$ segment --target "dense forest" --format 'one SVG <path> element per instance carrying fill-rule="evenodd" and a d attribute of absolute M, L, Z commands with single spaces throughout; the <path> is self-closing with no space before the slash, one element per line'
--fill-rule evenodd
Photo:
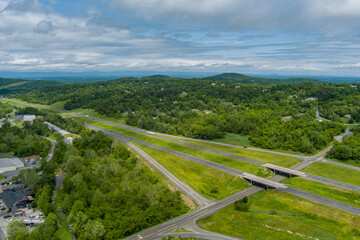
<path fill-rule="evenodd" d="M 27 124 L 24 125 L 24 128 L 20 128 L 13 126 L 7 121 L 1 126 L 0 131 L 0 153 L 5 153 L 13 155 L 20 157 L 35 155 L 39 155 L 42 157 L 46 157 L 51 146 L 50 142 L 46 139 L 39 135 L 40 132 L 38 131 L 37 126 L 42 124 L 44 126 L 39 126 L 41 133 L 47 132 L 47 126 L 43 124 L 40 120 L 35 120 L 33 125 Z"/>
<path fill-rule="evenodd" d="M 351 134 L 345 137 L 344 138 L 342 143 L 337 142 L 328 154 L 328 158 L 329 157 L 344 161 L 353 161 L 358 164 L 360 164 L 360 126 L 359 126 L 353 130 L 353 134 Z"/>
<path fill-rule="evenodd" d="M 56 233 L 59 227 L 59 216 L 64 213 L 68 216 L 67 221 L 76 237 L 80 239 L 120 239 L 189 211 L 188 207 L 184 205 L 179 192 L 172 192 L 161 182 L 157 176 L 137 158 L 132 155 L 121 143 L 109 138 L 101 132 L 87 130 L 83 124 L 55 115 L 43 113 L 43 117 L 35 120 L 32 124 L 25 123 L 23 128 L 12 127 L 7 121 L 0 130 L 6 136 L 12 133 L 12 138 L 20 141 L 6 141 L 6 143 L 17 143 L 29 150 L 33 149 L 31 145 L 25 145 L 30 135 L 33 141 L 38 138 L 47 143 L 43 137 L 52 133 L 42 121 L 46 120 L 62 126 L 65 129 L 71 129 L 80 134 L 80 138 L 75 139 L 72 146 L 65 144 L 62 137 L 58 136 L 53 157 L 49 162 L 42 159 L 40 169 L 23 169 L 19 175 L 18 180 L 36 192 L 35 201 L 31 204 L 35 208 L 40 208 L 46 217 L 44 223 L 39 225 L 31 231 L 20 221 L 14 221 L 8 225 L 9 240 L 46 239 L 57 239 Z M 64 188 L 57 191 L 57 200 L 56 204 L 52 201 L 55 185 L 55 172 L 63 171 L 66 175 L 63 181 Z M 50 146 L 41 148 L 47 154 Z M 56 210 L 61 206 L 61 213 Z M 35 111 L 30 108 L 26 111 Z"/>
<path fill-rule="evenodd" d="M 13 108 L 14 107 L 9 106 L 11 105 L 5 104 L 0 102 L 0 119 L 3 118 L 5 118 L 7 114 L 12 112 Z"/>
<path fill-rule="evenodd" d="M 8 96 L 20 98 L 27 101 L 51 105 L 60 102 L 64 103 L 64 108 L 70 110 L 78 108 L 94 109 L 98 113 L 111 117 L 125 120 L 127 124 L 154 131 L 203 139 L 222 138 L 227 132 L 248 135 L 252 145 L 264 148 L 289 150 L 307 153 L 313 153 L 328 145 L 334 136 L 344 131 L 344 127 L 336 122 L 357 122 L 360 111 L 358 99 L 360 95 L 358 88 L 345 84 L 336 84 L 307 79 L 285 79 L 280 80 L 257 78 L 236 74 L 224 74 L 202 79 L 184 79 L 158 75 L 141 78 L 123 78 L 106 82 L 58 84 L 57 88 L 46 86 L 26 92 L 19 89 Z M 318 107 L 322 116 L 331 118 L 335 122 L 316 122 L 316 111 Z"/>
<path fill-rule="evenodd" d="M 92 228 L 102 229 L 101 234 L 106 239 L 119 239 L 187 212 L 188 208 L 183 204 L 179 192 L 172 192 L 161 183 L 156 175 L 145 166 L 136 158 L 130 155 L 129 151 L 123 146 L 106 137 L 102 132 L 84 131 L 80 137 L 74 141 L 74 148 L 66 161 L 66 176 L 63 182 L 64 186 L 63 191 L 60 195 L 60 204 L 64 212 L 69 214 L 68 220 L 73 226 L 74 233 L 82 239 L 93 239 L 89 233 Z"/>

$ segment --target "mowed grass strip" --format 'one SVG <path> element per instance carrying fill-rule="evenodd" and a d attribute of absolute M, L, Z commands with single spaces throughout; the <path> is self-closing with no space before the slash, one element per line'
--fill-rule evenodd
<path fill-rule="evenodd" d="M 243 148 L 229 146 L 216 144 L 207 142 L 196 141 L 196 140 L 181 139 L 181 141 L 190 143 L 220 151 L 246 158 L 248 158 L 266 163 L 269 163 L 285 167 L 290 167 L 302 161 L 300 158 L 293 157 L 279 154 L 254 150 Z"/>
<path fill-rule="evenodd" d="M 245 180 L 230 174 L 184 159 L 178 157 L 173 155 L 147 146 L 133 142 L 135 144 L 164 167 L 177 178 L 190 186 L 196 191 L 205 197 L 214 200 L 218 200 L 224 198 L 247 188 L 251 187 Z"/>
<path fill-rule="evenodd" d="M 360 194 L 358 191 L 354 191 L 334 186 L 324 184 L 300 178 L 288 178 L 281 182 L 292 187 L 321 196 L 330 199 L 360 208 Z"/>
<path fill-rule="evenodd" d="M 351 184 L 360 186 L 360 172 L 356 170 L 328 163 L 320 162 L 315 162 L 306 168 L 304 171 L 305 172 L 316 175 L 343 182 Z"/>
<path fill-rule="evenodd" d="M 297 239 L 339 239 L 343 240 L 360 239 L 360 216 L 353 214 L 290 194 L 279 191 L 272 190 L 259 192 L 248 198 L 251 205 L 249 212 L 242 212 L 235 210 L 233 205 L 228 206 L 215 214 L 198 221 L 198 225 L 207 230 L 250 240 L 256 240 L 260 239 L 275 240 L 284 239 L 288 240 Z"/>

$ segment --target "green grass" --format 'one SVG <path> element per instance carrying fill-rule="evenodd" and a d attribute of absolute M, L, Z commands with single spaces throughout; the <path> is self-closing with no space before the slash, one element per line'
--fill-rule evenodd
<path fill-rule="evenodd" d="M 7 178 L 6 177 L 2 175 L 0 175 L 0 180 Z"/>
<path fill-rule="evenodd" d="M 224 198 L 242 190 L 251 187 L 245 180 L 238 178 L 235 179 L 236 176 L 203 165 L 184 159 L 180 158 L 168 153 L 149 147 L 136 143 L 134 143 L 163 166 L 177 178 L 191 186 L 196 191 L 205 197 L 211 199 L 216 200 Z"/>
<path fill-rule="evenodd" d="M 304 169 L 304 172 L 320 176 L 339 181 L 349 183 L 349 184 L 360 185 L 360 172 L 356 170 L 340 166 L 322 162 L 316 162 Z"/>
<path fill-rule="evenodd" d="M 93 109 L 89 109 L 77 108 L 79 109 L 74 109 L 70 111 L 78 114 L 87 115 L 91 117 L 102 119 L 108 121 L 109 121 L 120 124 L 125 124 L 125 121 L 122 119 L 117 119 L 108 117 L 104 115 L 98 113 L 94 110 Z"/>
<path fill-rule="evenodd" d="M 60 226 L 56 233 L 55 232 L 55 237 L 62 240 L 70 240 L 72 239 L 70 234 L 71 234 L 68 228 L 67 227 L 67 219 L 66 215 L 62 214 L 59 213 L 58 217 L 60 225 Z"/>
<path fill-rule="evenodd" d="M 248 158 L 262 162 L 274 164 L 285 167 L 290 167 L 302 161 L 301 159 L 294 157 L 268 152 L 254 150 L 223 145 L 220 145 L 207 142 L 203 142 L 194 140 L 180 139 L 182 141 L 190 143 L 220 151 L 233 154 L 241 157 Z"/>
<path fill-rule="evenodd" d="M 298 189 L 318 195 L 323 197 L 344 203 L 350 205 L 360 208 L 360 193 L 357 191 L 350 190 L 334 186 L 324 184 L 300 178 L 288 178 L 281 182 Z"/>
<path fill-rule="evenodd" d="M 350 165 L 358 167 L 360 167 L 360 162 L 352 160 L 350 160 L 344 161 L 332 158 L 329 159 L 328 157 L 327 159 L 332 161 L 337 162 L 344 164 Z"/>
<path fill-rule="evenodd" d="M 238 134 L 232 133 L 226 133 L 224 137 L 225 138 L 220 138 L 212 140 L 212 141 L 222 143 L 237 145 L 242 146 L 250 147 L 252 146 L 249 140 L 249 137 L 245 135 Z"/>
<path fill-rule="evenodd" d="M 13 121 L 16 126 L 21 127 L 23 125 L 23 121 L 19 119 L 16 119 Z"/>
<path fill-rule="evenodd" d="M 228 206 L 211 216 L 202 219 L 198 222 L 199 226 L 207 230 L 250 240 L 256 240 L 260 239 L 273 240 L 284 239 L 288 240 L 297 239 L 337 239 L 341 240 L 352 239 L 360 239 L 360 216 L 353 214 L 296 196 L 273 190 L 274 191 L 264 191 L 257 193 L 249 198 L 251 205 L 249 212 L 244 212 L 236 211 L 233 205 Z"/>
<path fill-rule="evenodd" d="M 50 106 L 50 107 L 58 109 L 64 110 L 64 106 L 67 101 L 61 101 L 56 103 L 55 103 L 51 105 Z"/>

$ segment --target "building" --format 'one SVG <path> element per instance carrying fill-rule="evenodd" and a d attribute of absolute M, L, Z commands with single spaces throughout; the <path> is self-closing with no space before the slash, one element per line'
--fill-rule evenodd
<path fill-rule="evenodd" d="M 25 189 L 21 187 L 16 187 L 18 188 L 12 188 L 6 189 L 0 194 L 0 198 L 1 198 L 7 210 L 13 214 L 14 215 L 16 215 L 16 211 L 19 209 L 28 207 L 28 206 L 34 199 L 34 192 L 30 189 Z"/>
<path fill-rule="evenodd" d="M 14 117 L 15 119 L 19 119 L 23 121 L 27 121 L 31 122 L 36 119 L 36 116 L 34 115 L 15 115 Z"/>
<path fill-rule="evenodd" d="M 304 100 L 307 101 L 315 101 L 317 99 L 313 97 L 311 97 Z"/>
<path fill-rule="evenodd" d="M 18 158 L 0 158 L 0 171 L 1 173 L 6 172 L 13 171 L 19 168 L 20 168 L 24 167 L 24 163 Z"/>

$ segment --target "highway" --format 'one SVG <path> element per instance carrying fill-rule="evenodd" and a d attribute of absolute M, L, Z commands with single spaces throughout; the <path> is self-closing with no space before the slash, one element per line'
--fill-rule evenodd
<path fill-rule="evenodd" d="M 124 125 L 84 115 L 65 110 L 48 107 L 43 106 L 35 104 L 26 103 L 27 105 L 35 107 L 57 111 L 71 114 L 77 116 L 91 119 L 92 120 L 108 124 L 129 130 L 152 136 L 154 136 L 168 140 L 184 144 L 201 149 L 210 151 L 239 159 L 250 162 L 256 164 L 265 164 L 258 161 L 226 153 L 192 144 L 174 139 L 173 138 L 183 139 L 214 144 L 227 146 L 239 148 L 244 148 L 241 146 L 204 140 L 184 137 L 154 132 Z M 318 160 L 326 155 L 326 153 L 333 147 L 331 146 L 317 154 L 313 156 L 305 156 L 297 154 L 287 153 L 276 151 L 258 148 L 251 147 L 247 147 L 246 149 L 257 151 L 273 153 L 287 156 L 296 157 L 308 161 L 313 161 Z M 360 170 L 360 168 L 356 167 L 346 164 L 341 164 L 341 166 L 351 168 L 356 170 Z M 4 99 L 21 104 L 25 104 L 18 101 L 4 98 Z M 343 136 L 351 133 L 348 128 L 345 133 L 341 135 L 339 135 Z M 335 162 L 331 161 L 326 162 L 332 164 L 340 165 Z M 310 164 L 313 162 L 309 162 L 309 166 Z M 17 104 L 9 103 L 15 105 Z"/>
<path fill-rule="evenodd" d="M 217 202 L 201 205 L 199 209 L 154 227 L 146 230 L 141 233 L 142 239 L 156 239 L 172 230 L 173 230 L 180 226 L 188 226 L 195 223 L 193 222 L 197 219 L 202 218 L 213 214 L 222 208 L 231 204 L 237 200 L 255 193 L 263 189 L 259 187 L 252 187 Z M 152 144 L 147 143 L 119 134 L 89 125 L 87 126 L 94 129 L 103 131 L 107 135 L 127 141 L 123 138 L 136 142 L 167 152 L 171 153 L 180 157 L 184 158 L 224 171 L 234 175 L 244 174 L 244 172 L 234 169 L 196 157 L 175 151 L 166 149 Z M 335 207 L 357 214 L 360 214 L 360 209 L 312 194 L 296 189 L 290 187 L 286 187 L 282 191 L 297 195 L 309 199 L 316 201 Z M 322 152 L 314 156 L 310 157 L 306 160 L 292 167 L 291 169 L 300 170 L 324 156 L 331 146 Z M 91 119 L 135 131 L 151 135 L 155 134 L 144 130 L 138 129 L 94 118 L 89 118 Z M 220 235 L 212 232 L 210 237 L 209 235 L 203 233 L 197 233 L 207 237 L 206 239 L 223 239 L 238 239 L 232 237 Z M 286 178 L 285 177 L 279 176 L 275 176 L 268 181 L 280 181 Z M 138 239 L 138 236 L 134 235 L 126 239 Z M 88 117 L 80 114 L 72 113 L 75 115 L 83 117 Z M 325 181 L 320 177 L 314 176 L 318 180 Z M 135 145 L 128 145 L 135 149 Z M 191 193 L 187 190 L 191 196 L 195 193 Z M 261 163 L 256 161 L 258 163 L 252 162 L 256 164 Z M 61 111 L 65 113 L 69 111 Z M 181 141 L 174 140 L 178 142 L 183 142 Z M 218 150 L 217 153 L 221 153 Z"/>
<path fill-rule="evenodd" d="M 244 172 L 239 170 L 235 169 L 207 160 L 190 155 L 173 150 L 168 149 L 152 144 L 136 139 L 120 134 L 110 131 L 88 124 L 85 126 L 91 129 L 103 131 L 106 134 L 112 137 L 119 139 L 125 139 L 145 145 L 174 155 L 194 162 L 207 166 L 223 171 L 236 176 L 238 175 L 243 176 Z M 351 190 L 360 191 L 360 187 L 351 184 L 345 183 L 330 179 L 322 177 L 309 174 L 305 174 L 308 176 L 303 178 L 318 182 L 325 184 L 329 184 L 340 187 L 349 189 Z M 305 168 L 306 166 L 311 164 L 313 161 L 304 161 L 295 167 L 301 167 L 301 169 Z M 326 154 L 323 150 L 319 156 Z M 220 150 L 216 152 L 221 153 Z M 271 182 L 270 185 L 271 187 Z"/>

